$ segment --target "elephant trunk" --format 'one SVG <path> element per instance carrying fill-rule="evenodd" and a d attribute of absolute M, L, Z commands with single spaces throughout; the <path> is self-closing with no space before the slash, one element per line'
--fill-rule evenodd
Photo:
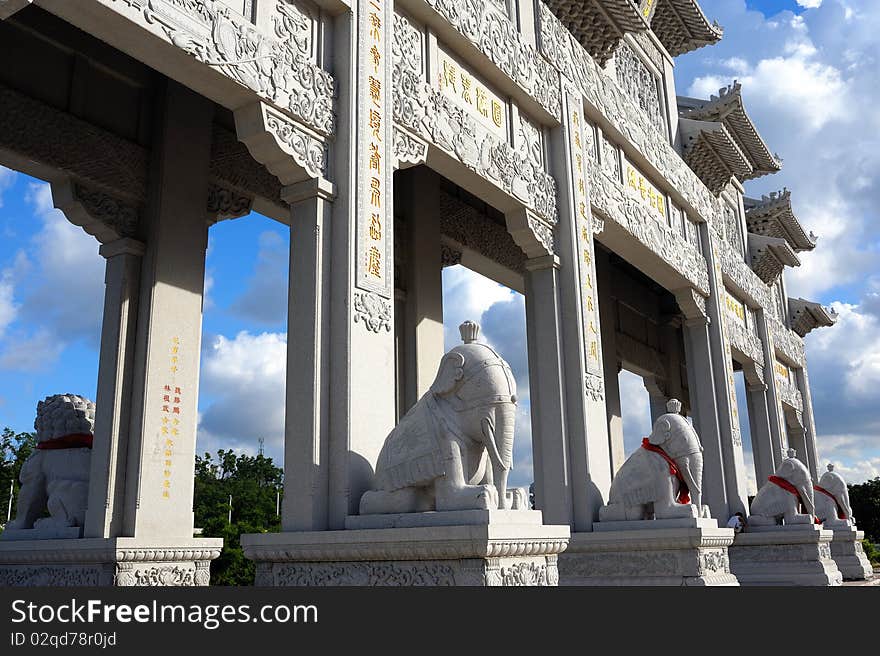
<path fill-rule="evenodd" d="M 512 402 L 494 406 L 494 412 L 481 419 L 481 430 L 483 441 L 488 453 L 493 472 L 493 481 L 498 494 L 498 509 L 504 509 L 508 507 L 507 498 L 507 479 L 512 466 L 515 417 L 515 406 Z"/>
<path fill-rule="evenodd" d="M 806 514 L 815 515 L 815 510 L 814 495 L 811 481 L 809 481 L 805 484 L 801 484 L 797 485 L 801 500 L 804 506 L 804 510 Z"/>

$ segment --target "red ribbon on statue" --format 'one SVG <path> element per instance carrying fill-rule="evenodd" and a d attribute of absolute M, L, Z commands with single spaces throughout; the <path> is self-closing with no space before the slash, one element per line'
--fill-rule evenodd
<path fill-rule="evenodd" d="M 84 448 L 92 448 L 93 444 L 93 434 L 72 434 L 40 442 L 36 446 L 37 449 L 46 450 Z"/>
<path fill-rule="evenodd" d="M 767 478 L 771 482 L 797 497 L 800 504 L 804 506 L 803 501 L 796 487 L 784 479 L 781 478 L 774 475 L 772 475 Z M 818 518 L 814 517 L 814 524 L 821 524 Z"/>
<path fill-rule="evenodd" d="M 669 473 L 677 478 L 679 482 L 679 490 L 677 498 L 677 502 L 681 504 L 690 504 L 689 488 L 677 464 L 665 451 L 662 447 L 650 443 L 649 438 L 643 438 L 642 444 L 642 448 L 660 455 L 669 464 Z"/>
<path fill-rule="evenodd" d="M 814 491 L 816 491 L 824 494 L 833 500 L 837 511 L 837 518 L 843 520 L 847 519 L 846 515 L 841 508 L 836 498 L 828 491 L 822 487 L 818 485 L 813 485 Z"/>

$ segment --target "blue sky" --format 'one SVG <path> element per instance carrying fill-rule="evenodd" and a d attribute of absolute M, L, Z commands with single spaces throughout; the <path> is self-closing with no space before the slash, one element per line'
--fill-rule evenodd
<path fill-rule="evenodd" d="M 880 6 L 873 0 L 701 0 L 705 13 L 726 28 L 723 42 L 681 57 L 675 62 L 678 93 L 705 98 L 736 79 L 742 82 L 746 105 L 768 144 L 784 158 L 783 172 L 749 184 L 748 194 L 755 196 L 788 186 L 801 222 L 821 236 L 816 251 L 802 256 L 803 266 L 786 274 L 789 294 L 833 305 L 841 315 L 837 327 L 812 332 L 806 340 L 821 459 L 833 461 L 852 483 L 880 475 L 880 306 L 879 223 L 880 119 L 880 66 L 876 35 L 880 29 Z M 104 267 L 95 241 L 53 209 L 47 184 L 0 168 L 0 426 L 30 430 L 37 401 L 50 394 L 69 391 L 95 397 Z M 260 437 L 265 438 L 267 452 L 280 461 L 282 445 L 288 242 L 287 227 L 260 216 L 255 215 L 211 227 L 207 265 L 198 447 L 203 451 L 227 446 L 255 452 Z M 514 484 L 531 482 L 528 378 L 523 297 L 459 267 L 444 270 L 446 344 L 457 344 L 457 324 L 468 318 L 482 322 L 484 335 L 511 361 L 521 390 Z M 639 379 L 625 373 L 621 376 L 626 440 L 631 449 L 649 430 L 647 396 Z"/>

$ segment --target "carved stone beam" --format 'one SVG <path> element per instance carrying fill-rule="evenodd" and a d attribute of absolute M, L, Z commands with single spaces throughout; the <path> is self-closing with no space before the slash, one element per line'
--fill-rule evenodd
<path fill-rule="evenodd" d="M 395 125 L 393 129 L 393 149 L 395 160 L 395 165 L 397 169 L 404 169 L 426 163 L 428 151 L 428 143 Z"/>
<path fill-rule="evenodd" d="M 31 4 L 33 0 L 0 0 L 0 20 L 4 20 L 8 18 L 18 11 Z"/>
<path fill-rule="evenodd" d="M 238 109 L 234 112 L 237 136 L 247 147 L 254 159 L 261 163 L 286 186 L 312 178 L 327 178 L 328 147 L 327 143 L 287 116 L 273 109 L 265 103 L 259 102 Z"/>
<path fill-rule="evenodd" d="M 254 199 L 250 196 L 242 194 L 235 190 L 212 183 L 209 187 L 206 207 L 209 225 L 225 220 L 243 217 L 252 211 Z"/>
<path fill-rule="evenodd" d="M 102 191 L 87 187 L 82 183 L 66 176 L 50 182 L 54 207 L 62 211 L 70 222 L 83 228 L 88 234 L 92 235 L 102 244 L 112 242 L 122 238 L 135 236 L 139 219 L 139 208 L 116 198 Z"/>
<path fill-rule="evenodd" d="M 708 316 L 706 308 L 706 298 L 696 290 L 690 287 L 688 287 L 675 291 L 674 295 L 683 315 L 688 319 L 704 319 L 708 321 Z"/>
<path fill-rule="evenodd" d="M 522 207 L 505 214 L 507 228 L 516 243 L 529 259 L 544 257 L 555 254 L 555 239 L 552 227 L 526 208 Z"/>

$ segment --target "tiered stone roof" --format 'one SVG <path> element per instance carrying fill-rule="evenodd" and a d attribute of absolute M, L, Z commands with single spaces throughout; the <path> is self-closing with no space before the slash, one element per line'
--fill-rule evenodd
<path fill-rule="evenodd" d="M 741 166 L 738 155 L 735 161 L 726 162 L 728 168 L 741 183 L 765 175 L 778 172 L 782 165 L 781 160 L 770 151 L 746 112 L 742 101 L 741 86 L 737 81 L 731 86 L 720 89 L 718 95 L 713 95 L 708 101 L 684 97 L 678 97 L 679 112 L 681 123 L 692 132 L 696 121 L 706 124 L 719 124 L 724 126 L 728 133 L 748 162 L 748 170 Z M 723 157 L 734 150 L 729 148 L 718 154 Z"/>
<path fill-rule="evenodd" d="M 780 192 L 776 192 L 763 196 L 760 200 L 749 198 L 744 198 L 747 227 L 748 231 L 754 234 L 785 239 L 796 252 L 810 251 L 816 247 L 817 237 L 811 233 L 807 233 L 794 214 L 791 205 L 791 195 L 789 189 L 784 189 Z"/>
<path fill-rule="evenodd" d="M 837 320 L 837 314 L 832 310 L 828 310 L 820 304 L 800 298 L 788 298 L 791 329 L 802 337 L 816 328 L 833 326 Z"/>
<path fill-rule="evenodd" d="M 720 122 L 704 121 L 684 118 L 679 120 L 684 160 L 710 190 L 717 196 L 729 182 L 732 175 L 741 180 L 752 173 L 753 169 L 747 156 L 739 146 L 726 126 Z"/>
<path fill-rule="evenodd" d="M 723 37 L 723 29 L 715 22 L 710 23 L 696 0 L 657 0 L 655 12 L 651 21 L 651 28 L 669 53 L 674 57 L 717 42 Z"/>
<path fill-rule="evenodd" d="M 749 233 L 748 239 L 749 250 L 751 255 L 751 267 L 766 285 L 773 285 L 782 273 L 785 266 L 795 267 L 801 264 L 797 255 L 785 239 L 757 235 Z"/>
<path fill-rule="evenodd" d="M 548 7 L 597 62 L 603 64 L 611 57 L 618 43 L 626 32 L 643 32 L 649 29 L 648 23 L 641 13 L 640 8 L 634 0 L 545 0 Z"/>

